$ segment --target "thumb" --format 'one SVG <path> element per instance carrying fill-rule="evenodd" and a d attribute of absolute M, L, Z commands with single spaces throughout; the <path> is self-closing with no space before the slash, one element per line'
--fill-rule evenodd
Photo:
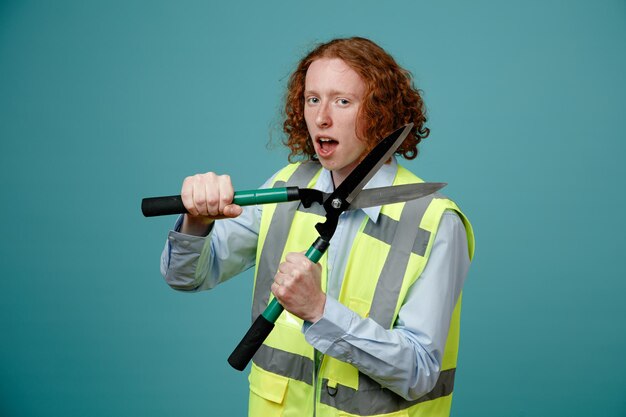
<path fill-rule="evenodd" d="M 223 212 L 224 216 L 228 218 L 232 218 L 237 217 L 242 213 L 243 209 L 241 206 L 234 204 L 230 204 L 226 206 L 225 205 Z"/>

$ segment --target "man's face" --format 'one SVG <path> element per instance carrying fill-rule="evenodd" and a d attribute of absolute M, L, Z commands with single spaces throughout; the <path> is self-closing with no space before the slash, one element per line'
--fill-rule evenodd
<path fill-rule="evenodd" d="M 336 187 L 340 184 L 361 160 L 366 149 L 366 144 L 357 137 L 357 116 L 366 90 L 366 86 L 360 76 L 342 60 L 338 58 L 322 58 L 311 62 L 307 72 L 305 82 L 305 99 L 304 114 L 309 134 L 313 142 L 313 146 L 321 164 L 327 169 L 333 172 L 333 177 Z"/>

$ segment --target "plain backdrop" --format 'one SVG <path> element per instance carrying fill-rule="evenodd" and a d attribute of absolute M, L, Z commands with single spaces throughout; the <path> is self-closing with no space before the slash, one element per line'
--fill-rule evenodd
<path fill-rule="evenodd" d="M 603 1 L 265 1 L 0 1 L 0 171 L 2 188 L 0 278 L 0 416 L 243 416 L 247 409 L 247 375 L 229 368 L 226 359 L 249 325 L 252 279 L 250 270 L 209 293 L 187 294 L 171 291 L 159 274 L 159 256 L 174 217 L 146 219 L 140 214 L 140 199 L 149 196 L 177 194 L 184 176 L 210 170 L 231 175 L 237 189 L 256 188 L 287 162 L 281 144 L 281 104 L 287 79 L 298 59 L 317 43 L 341 36 L 365 36 L 382 45 L 412 74 L 428 106 L 430 137 L 422 143 L 419 159 L 403 163 L 425 180 L 449 182 L 445 190 L 467 213 L 476 230 L 476 255 L 465 286 L 461 345 L 453 405 L 453 416 L 626 416 L 626 333 L 623 321 L 626 316 L 624 186 L 626 63 L 626 4 L 623 0 Z"/>

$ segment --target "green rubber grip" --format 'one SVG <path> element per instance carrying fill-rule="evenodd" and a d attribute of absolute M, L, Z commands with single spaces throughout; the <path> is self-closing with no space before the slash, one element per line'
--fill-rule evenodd
<path fill-rule="evenodd" d="M 266 320 L 274 324 L 278 318 L 285 308 L 279 303 L 275 297 L 269 304 L 264 311 L 262 315 Z"/>
<path fill-rule="evenodd" d="M 314 263 L 318 263 L 322 256 L 323 256 L 324 252 L 321 251 L 313 245 L 312 245 L 306 253 L 305 256 Z"/>
<path fill-rule="evenodd" d="M 327 249 L 329 245 L 329 243 L 320 237 L 318 237 L 308 250 L 305 255 L 308 259 L 317 264 Z M 261 315 L 268 321 L 274 324 L 284 309 L 282 305 L 281 306 L 275 298 L 269 303 L 269 304 Z"/>
<path fill-rule="evenodd" d="M 261 345 L 273 328 L 276 321 L 285 308 L 274 298 L 269 304 L 264 311 L 255 321 L 228 359 L 229 364 L 236 369 L 241 371 L 245 368 Z M 330 243 L 319 236 L 306 253 L 306 257 L 313 262 L 317 263 L 322 257 Z"/>
<path fill-rule="evenodd" d="M 238 191 L 234 193 L 233 203 L 238 205 L 245 206 L 259 204 L 280 203 L 289 201 L 289 194 L 287 188 L 271 188 L 267 189 L 262 189 Z"/>

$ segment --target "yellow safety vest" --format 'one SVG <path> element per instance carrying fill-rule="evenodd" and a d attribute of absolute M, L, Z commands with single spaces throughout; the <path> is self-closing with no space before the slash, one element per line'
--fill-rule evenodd
<path fill-rule="evenodd" d="M 433 390 L 415 401 L 408 401 L 379 384 L 348 363 L 324 355 L 318 371 L 315 365 L 315 353 L 302 334 L 302 320 L 285 311 L 279 317 L 273 330 L 254 357 L 249 378 L 250 386 L 249 415 L 254 417 L 357 416 L 449 416 L 458 349 L 461 300 L 460 296 L 453 313 L 439 378 Z M 427 262 L 441 217 L 446 209 L 455 210 L 464 223 L 467 234 L 470 259 L 473 255 L 474 240 L 471 225 L 454 202 L 437 193 L 420 199 L 383 206 L 376 224 L 366 218 L 357 233 L 349 256 L 338 300 L 363 317 L 369 317 L 385 328 L 392 328 L 408 290 L 421 274 Z M 324 220 L 324 212 L 316 204 L 307 210 L 298 202 L 264 205 L 257 251 L 252 315 L 254 320 L 266 308 L 271 296 L 270 287 L 279 264 L 289 252 L 305 251 L 318 236 L 314 224 Z M 313 187 L 322 169 L 317 162 L 288 165 L 275 176 L 274 187 L 294 186 Z M 393 186 L 423 181 L 399 165 Z M 323 291 L 327 282 L 326 255 L 321 258 Z"/>

